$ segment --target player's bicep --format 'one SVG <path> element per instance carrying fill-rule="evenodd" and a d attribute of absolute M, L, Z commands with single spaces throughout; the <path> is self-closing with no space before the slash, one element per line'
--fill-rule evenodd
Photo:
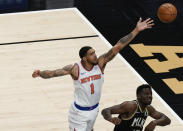
<path fill-rule="evenodd" d="M 120 114 L 125 112 L 124 108 L 123 107 L 121 103 L 120 105 L 116 105 L 110 108 L 111 114 Z"/>
<path fill-rule="evenodd" d="M 72 74 L 72 71 L 74 67 L 75 66 L 71 64 L 71 65 L 64 66 L 62 69 L 58 69 L 53 71 L 54 73 L 54 75 L 55 77 L 60 76 L 71 74 Z"/>
<path fill-rule="evenodd" d="M 129 103 L 127 102 L 123 102 L 125 103 L 121 103 L 121 104 L 110 107 L 111 114 L 120 114 L 128 112 L 129 108 Z"/>

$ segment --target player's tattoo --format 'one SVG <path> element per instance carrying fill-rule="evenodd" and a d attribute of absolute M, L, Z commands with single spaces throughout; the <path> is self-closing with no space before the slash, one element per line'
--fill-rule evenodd
<path fill-rule="evenodd" d="M 74 65 L 68 65 L 62 68 L 63 69 L 58 69 L 53 71 L 45 70 L 46 71 L 41 71 L 40 75 L 41 77 L 46 79 L 47 78 L 56 77 L 65 75 L 70 74 L 71 74 L 72 71 L 74 67 Z"/>
<path fill-rule="evenodd" d="M 107 59 L 107 62 L 112 60 L 115 56 L 115 55 L 112 50 L 111 48 L 108 52 L 103 55 L 103 57 Z"/>
<path fill-rule="evenodd" d="M 47 70 L 43 71 L 40 72 L 40 77 L 47 79 L 45 78 L 51 78 L 53 74 L 51 71 Z"/>
<path fill-rule="evenodd" d="M 67 71 L 72 71 L 75 65 L 68 65 L 62 68 L 64 69 L 62 70 Z"/>
<path fill-rule="evenodd" d="M 103 71 L 105 67 L 107 63 L 107 62 L 111 61 L 119 52 L 120 51 L 132 40 L 134 36 L 132 32 L 130 33 L 124 37 L 120 39 L 116 45 L 106 53 L 100 56 L 102 57 L 99 57 L 99 61 L 102 69 Z"/>
<path fill-rule="evenodd" d="M 113 49 L 110 49 L 108 52 L 103 55 L 103 56 L 106 60 L 106 62 L 108 62 L 112 60 L 116 55 L 116 53 L 114 53 Z M 121 44 L 127 43 L 133 36 L 132 32 L 131 34 L 130 32 L 129 34 L 119 40 Z M 119 48 L 119 50 L 120 50 L 120 49 Z"/>
<path fill-rule="evenodd" d="M 133 36 L 132 33 L 129 33 L 129 34 L 119 40 L 121 44 L 122 42 L 122 44 L 128 42 L 132 37 Z"/>

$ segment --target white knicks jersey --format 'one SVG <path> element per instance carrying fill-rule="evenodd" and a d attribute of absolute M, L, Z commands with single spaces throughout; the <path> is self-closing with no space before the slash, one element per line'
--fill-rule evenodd
<path fill-rule="evenodd" d="M 101 69 L 98 64 L 93 66 L 93 68 L 89 71 L 86 69 L 84 67 L 81 62 L 78 62 L 78 79 L 76 80 L 74 80 L 74 85 L 75 89 L 74 94 L 74 100 L 76 103 L 77 104 L 83 107 L 90 107 L 98 103 L 99 103 L 101 97 L 101 93 L 102 87 L 104 80 L 104 75 Z"/>

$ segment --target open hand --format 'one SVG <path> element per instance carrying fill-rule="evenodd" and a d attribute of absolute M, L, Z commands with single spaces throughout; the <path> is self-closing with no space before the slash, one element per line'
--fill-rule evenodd
<path fill-rule="evenodd" d="M 139 18 L 139 22 L 138 20 L 136 27 L 139 32 L 144 30 L 147 29 L 152 28 L 153 24 L 154 25 L 153 21 L 154 22 L 151 18 L 145 19 L 147 20 L 142 21 L 142 18 Z"/>

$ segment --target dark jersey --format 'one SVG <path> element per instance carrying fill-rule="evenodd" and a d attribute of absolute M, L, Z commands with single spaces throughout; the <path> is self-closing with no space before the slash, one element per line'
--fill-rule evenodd
<path fill-rule="evenodd" d="M 121 119 L 121 123 L 120 124 L 115 126 L 114 131 L 142 131 L 143 127 L 144 124 L 148 115 L 147 109 L 146 109 L 142 112 L 140 107 L 138 103 L 139 102 L 135 100 L 135 101 L 137 104 L 137 108 L 133 115 L 129 118 L 122 118 L 122 116 L 120 115 L 117 117 Z"/>

